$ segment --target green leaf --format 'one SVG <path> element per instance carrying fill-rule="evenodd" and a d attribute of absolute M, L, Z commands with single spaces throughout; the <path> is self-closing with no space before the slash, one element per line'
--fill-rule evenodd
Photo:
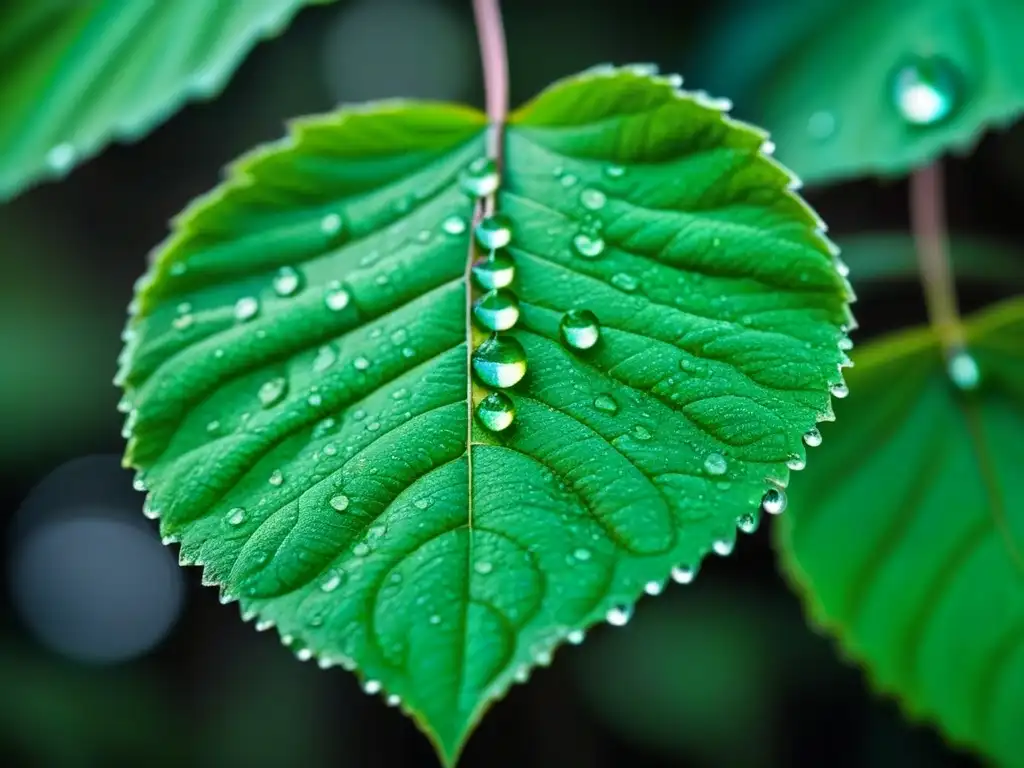
<path fill-rule="evenodd" d="M 813 617 L 837 634 L 848 655 L 865 664 L 877 687 L 900 698 L 911 715 L 938 723 L 954 742 L 981 749 L 1005 766 L 1024 766 L 1020 742 L 1020 716 L 1024 706 L 1024 487 L 1024 300 L 1016 299 L 984 312 L 968 325 L 970 352 L 980 371 L 980 386 L 971 390 L 974 370 L 965 357 L 951 368 L 963 389 L 954 386 L 944 366 L 935 333 L 927 329 L 909 331 L 864 347 L 848 377 L 852 397 L 838 409 L 841 425 L 825 435 L 825 445 L 794 490 L 785 523 L 776 530 L 786 568 L 801 586 Z"/>
<path fill-rule="evenodd" d="M 41 180 L 60 176 L 113 140 L 136 140 L 176 111 L 187 100 L 215 96 L 254 44 L 263 38 L 278 34 L 302 6 L 331 0 L 265 0 L 212 2 L 208 0 L 11 0 L 0 7 L 0 59 L 4 73 L 0 86 L 4 117 L 0 124 L 0 201 Z"/>
<path fill-rule="evenodd" d="M 963 2 L 928 0 L 866 0 L 857 4 L 841 0 L 794 0 L 784 3 L 741 3 L 729 16 L 729 28 L 706 50 L 710 82 L 717 87 L 733 85 L 731 92 L 773 134 L 781 158 L 808 182 L 829 182 L 866 174 L 891 175 L 904 174 L 950 150 L 968 151 L 987 127 L 1006 125 L 1024 110 L 1024 53 L 1018 31 L 1024 27 L 1024 5 L 1018 0 L 970 0 Z"/>
<path fill-rule="evenodd" d="M 527 374 L 508 391 L 516 421 L 504 433 L 489 432 L 471 413 L 488 391 L 470 379 L 469 354 L 489 337 L 472 323 L 467 283 L 474 202 L 462 189 L 464 171 L 484 154 L 488 128 L 482 113 L 451 105 L 393 101 L 300 121 L 289 139 L 240 160 L 227 183 L 185 212 L 138 296 L 124 363 L 130 464 L 143 470 L 150 514 L 160 516 L 163 535 L 182 541 L 182 560 L 206 565 L 205 578 L 241 601 L 244 615 L 275 623 L 298 655 L 361 670 L 370 693 L 382 689 L 405 705 L 451 763 L 488 703 L 547 659 L 556 645 L 606 618 L 622 624 L 641 592 L 661 586 L 674 567 L 683 580 L 713 546 L 722 555 L 732 549 L 738 517 L 755 514 L 771 479 L 784 486 L 789 458 L 802 453 L 801 435 L 830 414 L 830 387 L 839 381 L 848 293 L 816 216 L 790 190 L 790 174 L 760 152 L 764 134 L 724 117 L 718 105 L 638 68 L 598 69 L 556 84 L 512 116 L 497 209 L 510 220 L 519 320 L 497 352 L 525 353 Z M 596 345 L 576 350 L 561 339 L 564 314 L 594 311 L 601 325 Z M 588 330 L 578 325 L 566 332 L 584 347 Z"/>

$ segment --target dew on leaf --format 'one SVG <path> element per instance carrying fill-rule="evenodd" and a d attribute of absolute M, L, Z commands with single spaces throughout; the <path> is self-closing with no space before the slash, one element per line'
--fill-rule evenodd
<path fill-rule="evenodd" d="M 606 203 L 606 195 L 599 190 L 592 188 L 586 188 L 581 191 L 579 200 L 582 206 L 588 210 L 595 211 L 602 209 Z"/>
<path fill-rule="evenodd" d="M 379 681 L 373 680 L 368 680 L 364 682 L 363 687 L 364 692 L 370 695 L 377 695 L 382 689 L 382 685 Z"/>
<path fill-rule="evenodd" d="M 572 238 L 572 246 L 576 253 L 583 257 L 592 259 L 598 257 L 604 252 L 605 246 L 605 242 L 600 236 L 591 234 L 587 232 L 579 232 Z"/>
<path fill-rule="evenodd" d="M 729 555 L 733 552 L 735 544 L 734 538 L 723 537 L 714 540 L 712 544 L 712 549 L 717 555 L 725 557 Z"/>
<path fill-rule="evenodd" d="M 624 604 L 614 606 L 606 612 L 606 619 L 609 624 L 613 626 L 620 627 L 626 625 L 632 616 L 633 607 Z"/>
<path fill-rule="evenodd" d="M 754 512 L 746 512 L 738 516 L 736 522 L 738 529 L 747 534 L 751 534 L 755 533 L 759 526 L 760 518 L 756 511 Z"/>
<path fill-rule="evenodd" d="M 332 311 L 340 311 L 347 307 L 350 301 L 350 294 L 342 287 L 338 281 L 332 281 L 327 287 L 324 297 L 325 303 L 328 309 Z"/>
<path fill-rule="evenodd" d="M 282 377 L 276 377 L 264 383 L 258 390 L 258 398 L 262 407 L 267 408 L 271 407 L 281 401 L 287 392 L 287 380 Z"/>
<path fill-rule="evenodd" d="M 590 560 L 592 555 L 590 550 L 581 547 L 574 550 L 573 555 L 575 559 L 584 562 Z"/>
<path fill-rule="evenodd" d="M 610 394 L 599 394 L 594 400 L 594 407 L 603 412 L 614 415 L 618 413 L 619 407 L 617 403 Z"/>
<path fill-rule="evenodd" d="M 353 547 L 352 552 L 355 557 L 364 557 L 369 554 L 370 548 L 368 544 L 364 542 L 359 542 Z"/>
<path fill-rule="evenodd" d="M 401 698 L 396 694 L 391 694 L 387 696 L 386 701 L 387 706 L 392 708 L 400 706 L 401 702 Z"/>
<path fill-rule="evenodd" d="M 787 460 L 786 465 L 790 470 L 799 471 L 804 469 L 806 465 L 806 462 L 804 458 L 798 455 L 793 455 Z"/>
<path fill-rule="evenodd" d="M 348 496 L 343 494 L 338 494 L 331 497 L 329 501 L 331 507 L 338 512 L 343 512 L 349 508 L 350 500 Z"/>
<path fill-rule="evenodd" d="M 184 314 L 175 317 L 172 321 L 172 327 L 178 330 L 184 330 L 193 325 L 195 319 L 192 314 Z"/>
<path fill-rule="evenodd" d="M 654 596 L 660 595 L 664 587 L 664 583 L 656 580 L 651 580 L 646 583 L 644 587 L 644 591 L 647 595 Z"/>
<path fill-rule="evenodd" d="M 512 425 L 515 419 L 515 406 L 511 399 L 503 392 L 493 392 L 485 397 L 477 406 L 475 412 L 477 417 L 483 426 L 490 431 L 495 432 L 503 431 Z"/>
<path fill-rule="evenodd" d="M 339 233 L 342 228 L 342 219 L 340 215 L 336 213 L 329 213 L 322 217 L 320 224 L 321 231 L 325 234 L 333 236 Z"/>
<path fill-rule="evenodd" d="M 620 165 L 609 165 L 604 168 L 604 174 L 610 178 L 619 178 L 623 176 L 625 172 L 625 168 Z"/>
<path fill-rule="evenodd" d="M 718 476 L 725 474 L 728 468 L 728 463 L 725 457 L 721 454 L 716 452 L 711 452 L 705 458 L 703 464 L 705 470 L 709 475 Z"/>
<path fill-rule="evenodd" d="M 770 488 L 764 495 L 761 503 L 761 507 L 767 514 L 778 515 L 785 511 L 788 502 L 784 491 L 777 488 Z"/>
<path fill-rule="evenodd" d="M 453 215 L 446 218 L 442 223 L 442 228 L 445 233 L 452 235 L 459 235 L 465 232 L 467 227 L 466 220 L 457 215 Z"/>
<path fill-rule="evenodd" d="M 371 365 L 371 361 L 363 356 L 357 356 L 353 361 L 353 366 L 356 370 L 361 371 L 366 371 Z"/>
<path fill-rule="evenodd" d="M 641 425 L 635 425 L 633 428 L 632 433 L 635 438 L 639 440 L 646 441 L 652 439 L 652 434 L 648 429 Z"/>
<path fill-rule="evenodd" d="M 803 439 L 806 445 L 813 447 L 821 446 L 822 440 L 822 436 L 817 427 L 813 427 L 803 435 Z"/>
<path fill-rule="evenodd" d="M 481 157 L 472 161 L 463 171 L 460 176 L 460 185 L 464 192 L 470 196 L 476 198 L 488 196 L 497 190 L 500 182 L 500 177 L 496 163 L 493 159 L 486 157 Z"/>
<path fill-rule="evenodd" d="M 512 337 L 494 335 L 482 343 L 472 354 L 472 363 L 474 371 L 480 380 L 488 386 L 503 388 L 511 387 L 520 381 L 526 373 L 527 367 L 526 353 L 519 341 Z"/>
<path fill-rule="evenodd" d="M 226 516 L 226 520 L 230 525 L 235 526 L 240 525 L 245 519 L 246 513 L 243 507 L 236 507 L 229 510 Z"/>
<path fill-rule="evenodd" d="M 234 317 L 240 322 L 245 322 L 254 318 L 259 313 L 259 303 L 257 299 L 250 296 L 239 298 L 234 307 Z"/>
<path fill-rule="evenodd" d="M 600 337 L 600 325 L 597 317 L 592 311 L 584 309 L 582 310 L 571 310 L 565 313 L 561 319 L 559 328 L 561 337 L 564 343 L 575 349 L 584 350 L 592 348 L 598 341 Z"/>
<path fill-rule="evenodd" d="M 892 76 L 891 89 L 892 102 L 899 115 L 908 123 L 921 126 L 933 125 L 950 117 L 959 105 L 960 74 L 954 64 L 943 56 L 915 57 L 896 68 Z"/>
<path fill-rule="evenodd" d="M 513 327 L 519 319 L 520 311 L 518 300 L 513 292 L 503 289 L 497 289 L 488 292 L 473 304 L 473 314 L 476 320 L 485 328 L 491 331 L 500 331 L 507 330 Z"/>
<path fill-rule="evenodd" d="M 321 394 L 317 392 L 311 392 L 306 398 L 308 405 L 315 408 L 321 406 L 323 402 L 323 399 Z"/>
<path fill-rule="evenodd" d="M 633 276 L 627 273 L 620 272 L 613 275 L 611 279 L 611 284 L 623 291 L 630 293 L 636 291 L 639 286 L 639 281 Z"/>
<path fill-rule="evenodd" d="M 434 614 L 429 617 L 429 623 L 434 626 L 438 626 L 441 622 L 441 618 L 439 614 Z"/>
<path fill-rule="evenodd" d="M 490 574 L 493 570 L 493 564 L 488 561 L 479 561 L 474 564 L 474 568 L 475 572 L 481 575 L 485 575 Z"/>
<path fill-rule="evenodd" d="M 569 632 L 566 636 L 566 641 L 574 645 L 581 645 L 585 638 L 585 632 L 580 629 L 576 629 Z"/>
<path fill-rule="evenodd" d="M 336 571 L 332 571 L 321 583 L 320 588 L 323 592 L 328 593 L 333 591 L 342 583 L 342 577 L 340 573 Z"/>
<path fill-rule="evenodd" d="M 838 344 L 838 348 L 843 351 L 849 351 L 853 349 L 853 342 L 848 336 L 844 336 L 839 339 Z"/>
<path fill-rule="evenodd" d="M 475 231 L 476 240 L 481 247 L 490 250 L 506 247 L 511 241 L 512 235 L 512 221 L 502 213 L 495 213 L 482 219 L 477 225 Z"/>
<path fill-rule="evenodd" d="M 268 479 L 269 484 L 276 487 L 283 485 L 284 481 L 284 477 L 282 471 L 278 469 L 274 469 Z"/>
<path fill-rule="evenodd" d="M 570 173 L 568 173 L 561 176 L 560 182 L 563 187 L 569 188 L 575 185 L 578 181 L 578 177 Z"/>
<path fill-rule="evenodd" d="M 273 278 L 272 283 L 275 293 L 281 297 L 289 297 L 294 295 L 302 286 L 302 278 L 300 273 L 295 269 L 288 266 L 283 266 L 275 274 Z"/>
<path fill-rule="evenodd" d="M 479 286 L 486 290 L 493 290 L 507 287 L 513 282 L 515 275 L 515 265 L 512 257 L 503 250 L 496 250 L 487 257 L 479 260 L 473 264 L 472 271 L 473 276 Z"/>
<path fill-rule="evenodd" d="M 842 382 L 831 385 L 830 391 L 833 397 L 840 399 L 846 398 L 849 394 L 849 390 L 846 384 Z"/>
<path fill-rule="evenodd" d="M 76 152 L 73 146 L 69 143 L 61 143 L 51 148 L 46 155 L 46 162 L 50 169 L 56 172 L 61 173 L 65 172 L 74 164 L 76 157 Z"/>
<path fill-rule="evenodd" d="M 688 584 L 692 582 L 696 576 L 698 571 L 698 567 L 689 565 L 682 564 L 672 568 L 671 577 L 674 582 L 680 584 Z"/>
<path fill-rule="evenodd" d="M 950 379 L 957 388 L 964 391 L 974 390 L 979 386 L 981 379 L 981 374 L 979 366 L 973 356 L 965 350 L 959 350 L 948 359 L 947 366 L 947 373 Z"/>
<path fill-rule="evenodd" d="M 322 372 L 333 365 L 337 359 L 337 352 L 335 348 L 332 344 L 328 344 L 319 348 L 313 362 L 313 370 L 316 372 Z"/>

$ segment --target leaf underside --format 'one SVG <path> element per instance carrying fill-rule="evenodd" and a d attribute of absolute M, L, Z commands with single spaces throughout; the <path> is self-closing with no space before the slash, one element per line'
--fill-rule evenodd
<path fill-rule="evenodd" d="M 486 118 L 468 107 L 394 101 L 299 121 L 289 139 L 240 160 L 226 183 L 182 214 L 137 297 L 121 371 L 129 413 L 127 462 L 140 469 L 164 536 L 180 541 L 182 561 L 204 564 L 206 579 L 240 602 L 245 616 L 275 623 L 298 655 L 359 670 L 370 692 L 382 688 L 413 715 L 450 762 L 489 703 L 547 659 L 556 645 L 612 613 L 621 619 L 648 584 L 662 585 L 675 565 L 694 569 L 707 551 L 732 547 L 738 515 L 755 513 L 768 486 L 788 482 L 787 460 L 803 453 L 801 435 L 831 415 L 829 387 L 839 381 L 849 293 L 815 215 L 790 190 L 792 176 L 760 151 L 764 134 L 725 117 L 716 102 L 678 91 L 673 80 L 635 68 L 594 70 L 554 85 L 510 118 L 497 209 L 510 218 L 521 320 L 509 333 L 527 352 L 528 372 L 508 393 L 516 405 L 516 425 L 499 435 L 484 430 L 470 412 L 487 390 L 469 381 L 468 351 L 486 336 L 467 324 L 467 272 L 474 201 L 460 189 L 460 172 L 485 152 Z M 603 326 L 599 343 L 587 351 L 571 350 L 560 341 L 559 322 L 566 310 L 594 310 Z M 601 235 L 603 250 L 587 259 L 571 245 L 582 228 Z M 727 461 L 721 475 L 704 470 L 711 452 Z"/>
<path fill-rule="evenodd" d="M 867 174 L 899 175 L 926 164 L 947 151 L 969 151 L 986 128 L 1005 125 L 1024 111 L 1024 49 L 1020 44 L 1020 30 L 1024 28 L 1024 4 L 1016 0 L 870 0 L 854 3 L 838 0 L 797 0 L 785 3 L 761 3 L 743 0 L 727 17 L 728 26 L 707 51 L 710 81 L 750 107 L 750 114 L 771 131 L 779 148 L 779 157 L 809 183 L 830 182 Z M 955 106 L 947 118 L 930 125 L 913 124 L 900 115 L 894 95 L 896 71 L 918 57 L 940 57 L 951 64 Z"/>
<path fill-rule="evenodd" d="M 0 123 L 0 201 L 13 196 L 30 183 L 64 174 L 112 140 L 136 140 L 188 100 L 216 95 L 256 41 L 279 33 L 303 5 L 330 0 L 259 0 L 255 2 L 195 0 L 10 0 L 0 8 L 0 61 L 3 73 L 0 86 L 3 119 Z"/>
<path fill-rule="evenodd" d="M 838 409 L 841 426 L 825 433 L 825 446 L 794 490 L 786 518 L 776 531 L 784 563 L 804 593 L 814 617 L 837 634 L 846 652 L 865 666 L 879 689 L 899 697 L 911 715 L 937 723 L 954 742 L 978 748 L 1006 766 L 1024 766 L 1020 742 L 1021 714 L 1024 710 L 1024 504 L 1024 301 L 1017 299 L 991 309 L 974 319 L 968 327 L 970 350 L 981 371 L 981 386 L 975 391 L 958 391 L 947 377 L 936 337 L 930 330 L 913 330 L 862 348 L 848 379 L 854 397 Z"/>

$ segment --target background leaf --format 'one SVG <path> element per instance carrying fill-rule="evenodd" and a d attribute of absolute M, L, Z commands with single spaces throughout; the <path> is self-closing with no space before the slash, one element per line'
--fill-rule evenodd
<path fill-rule="evenodd" d="M 984 129 L 1009 123 L 1024 109 L 1024 51 L 1019 44 L 1019 30 L 1024 27 L 1024 6 L 1017 0 L 908 0 L 898 3 L 882 0 L 851 3 L 841 0 L 796 0 L 784 3 L 740 2 L 723 14 L 725 27 L 704 53 L 709 85 L 733 96 L 743 109 L 772 132 L 781 158 L 808 182 L 828 182 L 866 174 L 901 175 L 949 150 L 969 150 Z M 950 109 L 942 109 L 937 94 L 948 94 Z M 909 87 L 927 81 L 937 85 L 935 89 Z M 917 79 L 907 67 L 920 69 L 926 80 Z M 920 119 L 939 114 L 933 122 Z"/>
<path fill-rule="evenodd" d="M 134 140 L 167 117 L 189 99 L 215 96 L 253 45 L 262 38 L 278 34 L 303 5 L 330 0 L 121 0 L 12 0 L 0 7 L 0 60 L 4 73 L 0 89 L 5 119 L 0 123 L 0 201 L 38 180 L 61 175 L 114 139 Z"/>
<path fill-rule="evenodd" d="M 848 377 L 853 397 L 839 409 L 842 427 L 825 433 L 825 446 L 792 493 L 791 512 L 776 531 L 785 566 L 802 587 L 814 617 L 836 633 L 850 656 L 865 664 L 878 687 L 901 698 L 911 715 L 937 722 L 956 743 L 974 745 L 1007 766 L 1024 765 L 1020 739 L 1020 714 L 1024 708 L 1024 509 L 1021 503 L 1024 447 L 1024 301 L 1017 298 L 980 314 L 968 327 L 970 350 L 982 374 L 978 389 L 957 389 L 946 373 L 934 333 L 916 329 L 862 348 Z M 971 367 L 960 366 L 961 381 L 970 382 Z"/>
<path fill-rule="evenodd" d="M 484 151 L 485 119 L 473 109 L 397 101 L 301 121 L 292 138 L 236 163 L 230 181 L 185 213 L 140 292 L 124 358 L 129 462 L 140 468 L 164 536 L 182 541 L 182 560 L 206 565 L 205 578 L 242 603 L 244 615 L 277 625 L 299 657 L 361 670 L 368 693 L 386 689 L 391 703 L 403 702 L 451 761 L 488 703 L 597 621 L 625 623 L 639 594 L 659 592 L 671 572 L 688 581 L 707 551 L 731 552 L 738 518 L 751 527 L 766 489 L 787 484 L 789 463 L 803 456 L 801 435 L 830 414 L 830 390 L 839 385 L 848 294 L 816 216 L 790 190 L 790 174 L 761 153 L 763 133 L 724 118 L 717 103 L 678 92 L 675 81 L 641 68 L 596 70 L 555 85 L 514 115 L 506 133 L 507 163 L 497 208 L 510 219 L 519 323 L 505 337 L 524 349 L 527 375 L 509 391 L 516 410 L 515 426 L 496 435 L 468 416 L 487 391 L 469 380 L 468 356 L 488 335 L 470 324 L 466 279 L 473 200 L 459 187 L 465 171 Z M 589 350 L 563 343 L 561 322 L 568 311 L 587 309 L 600 316 L 600 340 Z"/>

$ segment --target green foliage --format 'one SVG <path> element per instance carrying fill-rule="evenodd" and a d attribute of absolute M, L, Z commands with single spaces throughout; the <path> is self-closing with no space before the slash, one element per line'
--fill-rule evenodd
<path fill-rule="evenodd" d="M 3 74 L 0 89 L 3 119 L 0 123 L 0 202 L 43 178 L 61 175 L 114 139 L 134 140 L 168 117 L 190 98 L 208 98 L 218 93 L 249 50 L 259 39 L 277 34 L 303 5 L 330 0 L 265 0 L 212 2 L 207 0 L 13 0 L 0 6 L 0 58 Z"/>
<path fill-rule="evenodd" d="M 474 197 L 491 180 L 475 162 L 485 153 L 486 119 L 475 110 L 449 105 L 392 101 L 297 122 L 289 139 L 240 160 L 225 184 L 184 212 L 137 296 L 120 378 L 126 388 L 130 464 L 140 469 L 164 537 L 181 542 L 181 560 L 205 565 L 205 579 L 241 603 L 243 615 L 277 627 L 298 656 L 361 671 L 367 692 L 384 691 L 414 716 L 450 763 L 489 703 L 595 622 L 624 623 L 642 591 L 658 591 L 674 569 L 678 581 L 690 579 L 707 551 L 731 552 L 738 522 L 751 527 L 766 489 L 787 484 L 790 463 L 803 460 L 802 435 L 831 415 L 830 391 L 840 384 L 849 294 L 815 216 L 793 192 L 789 173 L 761 152 L 763 133 L 725 118 L 717 104 L 636 67 L 596 69 L 554 85 L 513 115 L 503 135 L 507 154 L 496 207 L 510 221 L 514 280 L 499 309 L 518 306 L 518 321 L 496 351 L 470 308 L 480 291 L 468 285 Z M 470 376 L 470 355 L 487 352 L 524 378 L 499 397 Z M 503 396 L 515 407 L 512 428 L 489 432 L 506 415 Z M 498 219 L 481 230 L 499 245 L 506 232 Z M 586 311 L 594 312 L 601 329 L 594 340 Z"/>
<path fill-rule="evenodd" d="M 826 445 L 793 491 L 790 511 L 776 531 L 786 567 L 805 591 L 816 619 L 837 633 L 849 655 L 865 663 L 878 687 L 899 697 L 912 715 L 937 722 L 955 742 L 975 746 L 1007 766 L 1024 766 L 1020 742 L 1021 713 L 1024 709 L 1024 507 L 1021 503 L 1024 456 L 1024 300 L 1016 299 L 986 310 L 966 327 L 975 369 L 965 357 L 954 358 L 947 373 L 934 331 L 914 329 L 874 343 L 861 350 L 848 377 L 853 396 L 838 409 L 843 427 L 825 435 Z"/>
<path fill-rule="evenodd" d="M 1024 48 L 1020 44 L 1020 30 L 1024 28 L 1024 4 L 1017 0 L 905 0 L 896 3 L 891 0 L 792 0 L 772 2 L 741 2 L 741 9 L 727 15 L 729 28 L 708 51 L 711 83 L 750 107 L 755 118 L 773 132 L 781 158 L 808 182 L 828 182 L 866 174 L 890 175 L 906 173 L 949 150 L 969 150 L 985 128 L 1007 124 L 1024 110 Z"/>

